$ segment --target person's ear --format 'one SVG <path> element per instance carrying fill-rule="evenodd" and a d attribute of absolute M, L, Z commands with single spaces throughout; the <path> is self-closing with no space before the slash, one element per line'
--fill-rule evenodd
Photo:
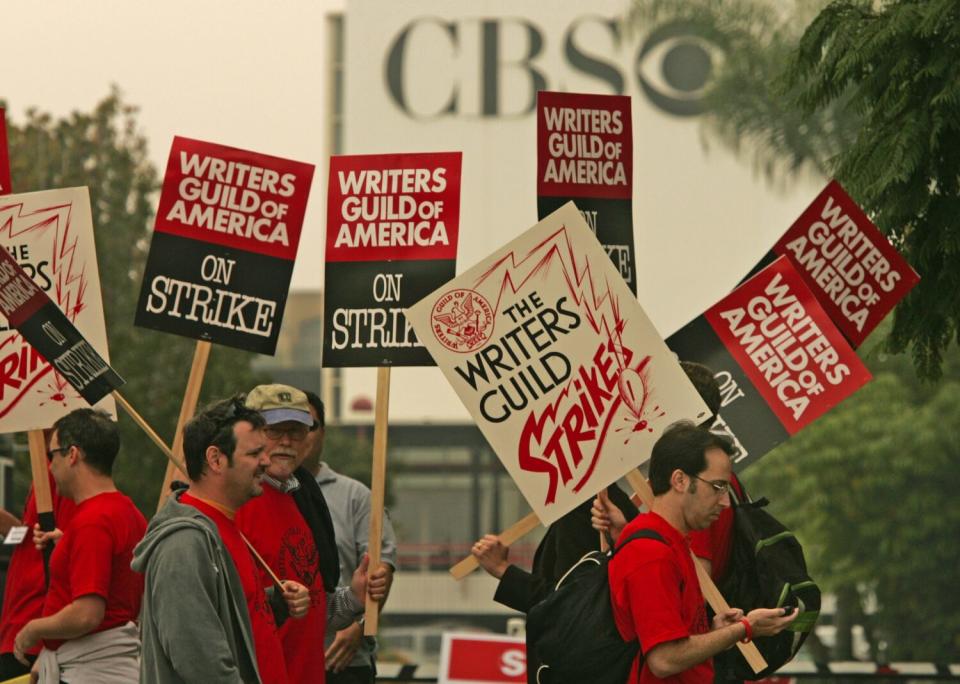
<path fill-rule="evenodd" d="M 80 460 L 80 448 L 73 444 L 68 450 L 65 455 L 67 457 L 69 466 L 75 466 Z"/>
<path fill-rule="evenodd" d="M 212 445 L 207 447 L 205 454 L 205 461 L 211 472 L 219 473 L 222 469 L 222 460 L 223 455 L 221 451 L 218 447 Z"/>
<path fill-rule="evenodd" d="M 676 491 L 682 493 L 686 491 L 688 485 L 687 476 L 681 469 L 676 469 L 672 472 L 670 480 L 671 488 Z"/>

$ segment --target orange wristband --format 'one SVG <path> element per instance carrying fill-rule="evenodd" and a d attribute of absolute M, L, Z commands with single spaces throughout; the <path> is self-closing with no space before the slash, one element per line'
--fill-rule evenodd
<path fill-rule="evenodd" d="M 744 638 L 740 639 L 740 643 L 749 643 L 752 639 L 753 634 L 751 626 L 748 619 L 742 618 L 740 621 L 743 625 L 745 629 L 745 634 Z"/>

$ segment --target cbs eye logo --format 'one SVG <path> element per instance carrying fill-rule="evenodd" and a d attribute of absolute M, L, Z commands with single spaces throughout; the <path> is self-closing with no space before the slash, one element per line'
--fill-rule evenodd
<path fill-rule="evenodd" d="M 635 66 L 637 80 L 650 102 L 663 111 L 676 116 L 696 116 L 704 111 L 703 99 L 708 81 L 713 70 L 723 59 L 724 48 L 722 35 L 689 22 L 679 21 L 665 24 L 653 30 L 646 38 L 636 57 Z"/>

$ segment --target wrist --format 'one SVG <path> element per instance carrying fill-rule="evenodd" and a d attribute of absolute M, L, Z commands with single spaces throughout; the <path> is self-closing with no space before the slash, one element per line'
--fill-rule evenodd
<path fill-rule="evenodd" d="M 753 635 L 753 630 L 750 621 L 745 617 L 739 621 L 743 627 L 744 631 L 744 635 L 740 640 L 739 638 L 740 643 L 748 643 L 752 641 Z"/>

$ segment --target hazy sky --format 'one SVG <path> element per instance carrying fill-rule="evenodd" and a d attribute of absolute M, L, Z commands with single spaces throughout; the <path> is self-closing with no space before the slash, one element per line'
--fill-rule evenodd
<path fill-rule="evenodd" d="M 197 138 L 318 165 L 293 279 L 294 289 L 321 288 L 322 205 L 327 161 L 325 145 L 325 16 L 343 5 L 340 0 L 282 0 L 275 2 L 245 0 L 189 2 L 184 0 L 155 2 L 103 0 L 44 2 L 3 0 L 4 36 L 0 43 L 0 97 L 7 102 L 10 120 L 22 122 L 25 109 L 32 106 L 61 117 L 73 110 L 88 111 L 108 94 L 112 83 L 120 87 L 126 102 L 140 107 L 138 121 L 148 139 L 151 159 L 162 174 L 174 134 Z"/>
<path fill-rule="evenodd" d="M 2 0 L 4 36 L 0 43 L 0 98 L 6 99 L 12 121 L 22 122 L 25 109 L 32 106 L 60 117 L 76 109 L 88 111 L 109 93 L 112 83 L 120 87 L 125 101 L 139 107 L 138 123 L 148 139 L 151 160 L 162 173 L 174 134 L 313 163 L 317 167 L 292 282 L 293 290 L 318 289 L 322 286 L 325 188 L 328 153 L 326 146 L 326 23 L 329 12 L 341 10 L 345 0 L 224 0 L 143 2 L 139 0 L 101 0 L 45 2 Z M 638 128 L 637 143 L 648 166 L 637 165 L 637 182 L 647 194 L 638 201 L 641 211 L 653 211 L 652 197 L 672 206 L 701 206 L 706 219 L 682 224 L 653 214 L 640 216 L 639 238 L 649 255 L 640 284 L 654 295 L 661 292 L 662 270 L 670 274 L 672 297 L 640 298 L 660 330 L 667 334 L 715 300 L 715 289 L 732 286 L 816 192 L 813 187 L 793 188 L 792 198 L 775 197 L 756 180 L 756 201 L 744 208 L 740 193 L 726 193 L 719 181 L 750 173 L 723 151 L 708 158 L 710 183 L 696 183 L 684 174 L 668 174 L 659 162 L 676 156 L 676 138 L 658 133 L 658 125 L 687 127 L 686 145 L 701 157 L 696 120 L 677 123 L 655 114 Z M 463 420 L 467 414 L 436 369 L 399 369 L 394 376 L 391 415 L 401 419 Z M 379 82 L 382 56 L 370 47 L 376 33 L 396 31 L 406 6 L 385 0 L 383 6 L 360 3 L 375 18 L 359 22 L 365 38 L 352 46 L 357 77 L 363 74 L 361 62 L 369 61 L 365 90 L 354 103 L 364 104 L 377 93 L 369 84 Z M 374 111 L 350 120 L 353 138 L 373 148 L 353 151 L 394 151 L 390 146 L 425 145 L 414 136 L 394 132 Z M 464 222 L 457 270 L 463 271 L 513 235 L 474 230 Z M 464 2 L 437 5 L 445 11 L 501 11 L 506 17 L 540 5 L 488 0 L 482 5 Z M 527 208 L 502 227 L 516 231 L 534 223 L 533 171 L 517 193 Z M 347 372 L 347 398 L 375 394 L 372 368 Z M 496 123 L 496 133 L 533 141 L 532 117 L 524 123 Z M 700 275 L 677 274 L 672 249 L 690 252 L 685 262 Z M 691 238 L 682 231 L 701 233 L 708 226 L 720 239 Z M 642 98 L 635 98 L 635 111 L 649 109 Z M 487 162 L 480 153 L 469 160 Z"/>

